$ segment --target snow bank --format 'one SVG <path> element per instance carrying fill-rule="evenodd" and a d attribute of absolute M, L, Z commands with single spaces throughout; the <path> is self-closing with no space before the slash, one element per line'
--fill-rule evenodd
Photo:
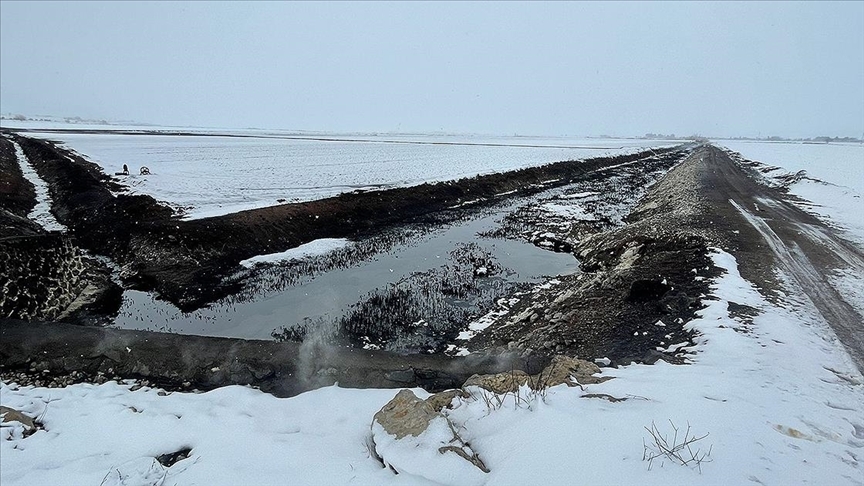
<path fill-rule="evenodd" d="M 126 484 L 204 485 L 277 484 L 346 484 L 353 479 L 368 483 L 388 484 L 393 475 L 370 458 L 365 444 L 373 414 L 395 394 L 395 390 L 348 390 L 331 387 L 290 399 L 278 399 L 261 392 L 237 386 L 227 387 L 203 394 L 181 393 L 159 396 L 156 390 L 145 388 L 130 393 L 129 386 L 109 383 L 101 386 L 77 385 L 62 389 L 13 389 L 4 384 L 0 390 L 3 403 L 41 417 L 46 429 L 27 438 L 7 440 L 7 427 L 2 428 L 0 481 L 4 485 L 100 485 L 104 479 L 123 477 Z M 187 447 L 193 449 L 190 457 L 167 469 L 155 462 L 155 457 Z M 145 481 L 155 476 L 150 467 L 159 471 L 160 482 Z"/>
<path fill-rule="evenodd" d="M 778 306 L 767 301 L 738 272 L 734 257 L 718 250 L 712 259 L 727 272 L 712 283 L 712 296 L 688 327 L 699 333 L 689 367 L 660 363 L 603 370 L 615 379 L 585 388 L 560 386 L 532 398 L 524 389 L 521 401 L 511 394 L 497 405 L 480 397 L 457 400 L 447 414 L 462 436 L 483 459 L 491 473 L 467 478 L 445 460 L 435 462 L 434 478 L 442 484 L 482 483 L 487 485 L 562 484 L 806 484 L 861 485 L 864 447 L 864 379 L 808 300 L 797 298 L 793 287 L 787 289 L 791 297 Z M 327 387 L 286 400 L 235 385 L 203 394 L 173 393 L 162 397 L 153 389 L 129 390 L 130 385 L 76 385 L 58 390 L 1 384 L 0 403 L 39 417 L 46 428 L 24 439 L 16 426 L 0 428 L 0 482 L 5 486 L 37 484 L 98 484 L 106 478 L 127 484 L 217 485 L 222 484 L 431 484 L 415 475 L 393 473 L 370 455 L 367 445 L 373 416 L 398 390 L 356 390 Z M 671 423 L 700 435 L 710 434 L 694 446 L 712 451 L 700 470 L 656 459 L 650 471 L 642 456 L 652 422 L 671 438 Z M 164 469 L 154 457 L 190 447 L 190 457 Z M 756 308 L 756 317 L 729 316 L 731 302 Z M 602 393 L 625 401 L 614 402 L 585 395 Z M 416 389 L 421 399 L 429 395 Z"/>
<path fill-rule="evenodd" d="M 282 252 L 256 256 L 239 262 L 244 267 L 251 268 L 260 263 L 273 263 L 283 261 L 298 260 L 311 257 L 324 255 L 330 252 L 344 247 L 350 244 L 350 240 L 342 238 L 325 238 L 312 241 Z"/>
<path fill-rule="evenodd" d="M 24 177 L 34 185 L 37 203 L 30 213 L 28 214 L 28 218 L 39 224 L 48 231 L 60 231 L 64 232 L 68 229 L 56 220 L 55 216 L 50 212 L 52 201 L 48 192 L 48 186 L 41 178 L 30 163 L 19 144 L 16 142 L 12 142 L 15 152 L 18 161 Z"/>

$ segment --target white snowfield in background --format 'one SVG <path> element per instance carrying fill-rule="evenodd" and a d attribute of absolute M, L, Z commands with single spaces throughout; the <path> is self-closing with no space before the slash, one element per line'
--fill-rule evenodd
<path fill-rule="evenodd" d="M 134 193 L 145 194 L 186 210 L 187 219 L 196 219 L 301 200 L 313 200 L 356 190 L 369 190 L 451 180 L 561 161 L 635 152 L 648 147 L 672 146 L 677 142 L 627 139 L 587 139 L 426 135 L 350 135 L 288 134 L 267 131 L 239 130 L 207 133 L 199 129 L 200 135 L 108 134 L 33 132 L 25 135 L 57 141 L 101 166 L 105 173 L 112 175 L 127 164 L 132 175 L 113 177 Z M 141 166 L 149 167 L 150 175 L 139 176 Z M 295 137 L 320 138 L 315 140 Z"/>
<path fill-rule="evenodd" d="M 242 261 L 239 264 L 250 269 L 260 263 L 273 263 L 277 262 L 303 259 L 315 256 L 321 256 L 338 249 L 343 248 L 351 243 L 350 240 L 342 238 L 322 238 L 298 246 L 282 252 L 256 256 Z"/>
<path fill-rule="evenodd" d="M 846 237 L 864 247 L 864 144 L 842 143 L 819 144 L 784 142 L 722 141 L 717 142 L 729 149 L 740 153 L 744 158 L 780 168 L 785 172 L 795 173 L 803 169 L 810 179 L 804 179 L 790 186 L 791 193 L 815 204 L 800 204 L 803 209 L 815 213 L 846 232 Z M 765 174 L 769 177 L 783 175 L 781 171 Z"/>
<path fill-rule="evenodd" d="M 398 390 L 324 388 L 283 400 L 246 387 L 231 386 L 200 394 L 175 393 L 160 397 L 154 389 L 129 390 L 130 385 L 76 385 L 61 389 L 21 387 L 5 382 L 0 387 L 0 403 L 39 417 L 46 429 L 21 439 L 21 427 L 3 426 L 0 438 L 0 482 L 4 485 L 166 485 L 307 484 L 423 485 L 438 484 L 532 485 L 587 484 L 665 485 L 779 484 L 861 485 L 864 472 L 864 387 L 862 378 L 828 326 L 793 286 L 786 289 L 791 298 L 780 306 L 769 303 L 739 273 L 733 256 L 718 250 L 712 259 L 727 272 L 713 282 L 707 305 L 687 326 L 699 333 L 690 365 L 634 365 L 603 371 L 616 379 L 582 388 L 559 386 L 517 407 L 511 394 L 500 408 L 491 410 L 475 388 L 475 398 L 457 400 L 448 415 L 491 471 L 488 475 L 432 450 L 397 476 L 370 456 L 367 447 L 372 417 Z M 711 453 L 699 470 L 655 458 L 650 471 L 642 456 L 652 422 L 672 440 L 671 422 L 704 438 L 693 446 Z M 154 457 L 191 447 L 190 457 L 164 469 Z M 760 312 L 750 321 L 729 317 L 729 302 L 751 306 Z M 393 454 L 417 441 L 384 441 L 381 445 Z M 615 403 L 600 398 L 583 398 L 593 392 L 627 400 Z"/>

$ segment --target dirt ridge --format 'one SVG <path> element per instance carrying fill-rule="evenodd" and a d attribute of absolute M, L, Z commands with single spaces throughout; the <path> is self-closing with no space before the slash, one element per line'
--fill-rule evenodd
<path fill-rule="evenodd" d="M 477 205 L 488 204 L 505 197 L 502 193 L 526 195 L 558 185 L 564 185 L 599 170 L 681 150 L 680 146 L 646 151 L 626 155 L 561 162 L 504 173 L 492 174 L 452 181 L 371 192 L 352 192 L 325 199 L 245 211 L 217 217 L 187 221 L 179 220 L 171 209 L 148 196 L 113 194 L 120 188 L 95 165 L 52 142 L 12 134 L 30 159 L 40 176 L 48 183 L 57 219 L 68 227 L 82 247 L 110 257 L 122 267 L 125 282 L 141 290 L 153 290 L 182 310 L 191 311 L 237 290 L 237 285 L 224 280 L 236 270 L 239 261 L 256 255 L 277 252 L 320 238 L 357 238 L 397 225 L 417 221 L 448 208 L 478 199 Z"/>

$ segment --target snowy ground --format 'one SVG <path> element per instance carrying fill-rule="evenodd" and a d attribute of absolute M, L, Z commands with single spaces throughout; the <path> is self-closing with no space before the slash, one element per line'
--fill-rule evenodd
<path fill-rule="evenodd" d="M 395 475 L 370 456 L 367 445 L 372 417 L 398 390 L 355 390 L 329 387 L 284 400 L 237 385 L 202 394 L 172 393 L 162 397 L 155 389 L 129 390 L 130 385 L 76 385 L 61 389 L 22 387 L 7 382 L 0 385 L 0 403 L 38 417 L 45 429 L 23 439 L 21 427 L 4 424 L 0 438 L 0 481 L 4 486 L 42 484 L 210 485 L 215 484 L 720 484 L 864 484 L 864 384 L 845 352 L 809 302 L 795 298 L 801 293 L 789 284 L 784 306 L 773 306 L 739 275 L 733 256 L 717 251 L 714 263 L 728 271 L 714 282 L 704 310 L 688 325 L 700 333 L 689 366 L 635 365 L 603 371 L 616 379 L 583 389 L 559 386 L 516 406 L 513 395 L 491 408 L 475 389 L 475 398 L 460 400 L 448 415 L 492 471 L 487 475 L 435 454 L 418 457 L 411 470 Z M 671 421 L 683 431 L 689 424 L 696 435 L 710 434 L 693 446 L 711 452 L 699 469 L 674 464 L 667 460 L 643 461 L 644 443 L 652 444 L 645 427 L 653 423 L 672 440 Z M 164 469 L 154 457 L 191 447 L 190 457 Z M 752 320 L 728 315 L 731 302 L 758 309 Z M 602 393 L 627 400 L 616 403 L 583 395 Z"/>
<path fill-rule="evenodd" d="M 89 133 L 83 130 L 63 132 L 34 132 L 26 135 L 59 141 L 102 167 L 105 173 L 112 175 L 128 165 L 131 175 L 113 177 L 135 193 L 148 194 L 159 200 L 184 209 L 188 218 L 194 219 L 300 200 L 311 200 L 351 191 L 415 185 L 425 182 L 450 180 L 560 161 L 634 152 L 647 147 L 672 146 L 675 142 L 640 140 L 424 135 L 352 135 L 310 134 L 252 130 L 187 130 L 201 135 L 166 135 L 167 130 L 150 127 L 148 134 Z M 150 175 L 138 175 L 142 165 L 150 169 Z"/>
<path fill-rule="evenodd" d="M 807 177 L 789 187 L 791 193 L 814 204 L 800 203 L 801 208 L 816 214 L 833 225 L 845 231 L 845 236 L 850 240 L 864 247 L 864 144 L 813 144 L 782 142 L 722 141 L 718 143 L 748 159 L 782 169 L 767 173 L 768 178 L 805 170 Z"/>

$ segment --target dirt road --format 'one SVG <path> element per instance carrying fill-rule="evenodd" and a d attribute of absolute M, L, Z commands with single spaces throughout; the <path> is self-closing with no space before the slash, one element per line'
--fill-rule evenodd
<path fill-rule="evenodd" d="M 736 215 L 743 220 L 740 225 L 744 237 L 739 239 L 738 257 L 742 275 L 759 286 L 768 289 L 776 286 L 776 279 L 765 262 L 773 262 L 812 303 L 827 323 L 831 326 L 859 369 L 864 373 L 864 320 L 833 286 L 831 276 L 836 270 L 848 270 L 859 276 L 864 276 L 864 252 L 854 245 L 837 236 L 836 232 L 812 215 L 805 212 L 786 200 L 782 191 L 757 182 L 757 172 L 734 162 L 727 153 L 710 145 L 704 152 L 708 192 L 703 195 L 713 201 L 721 212 L 725 202 L 733 219 Z"/>

